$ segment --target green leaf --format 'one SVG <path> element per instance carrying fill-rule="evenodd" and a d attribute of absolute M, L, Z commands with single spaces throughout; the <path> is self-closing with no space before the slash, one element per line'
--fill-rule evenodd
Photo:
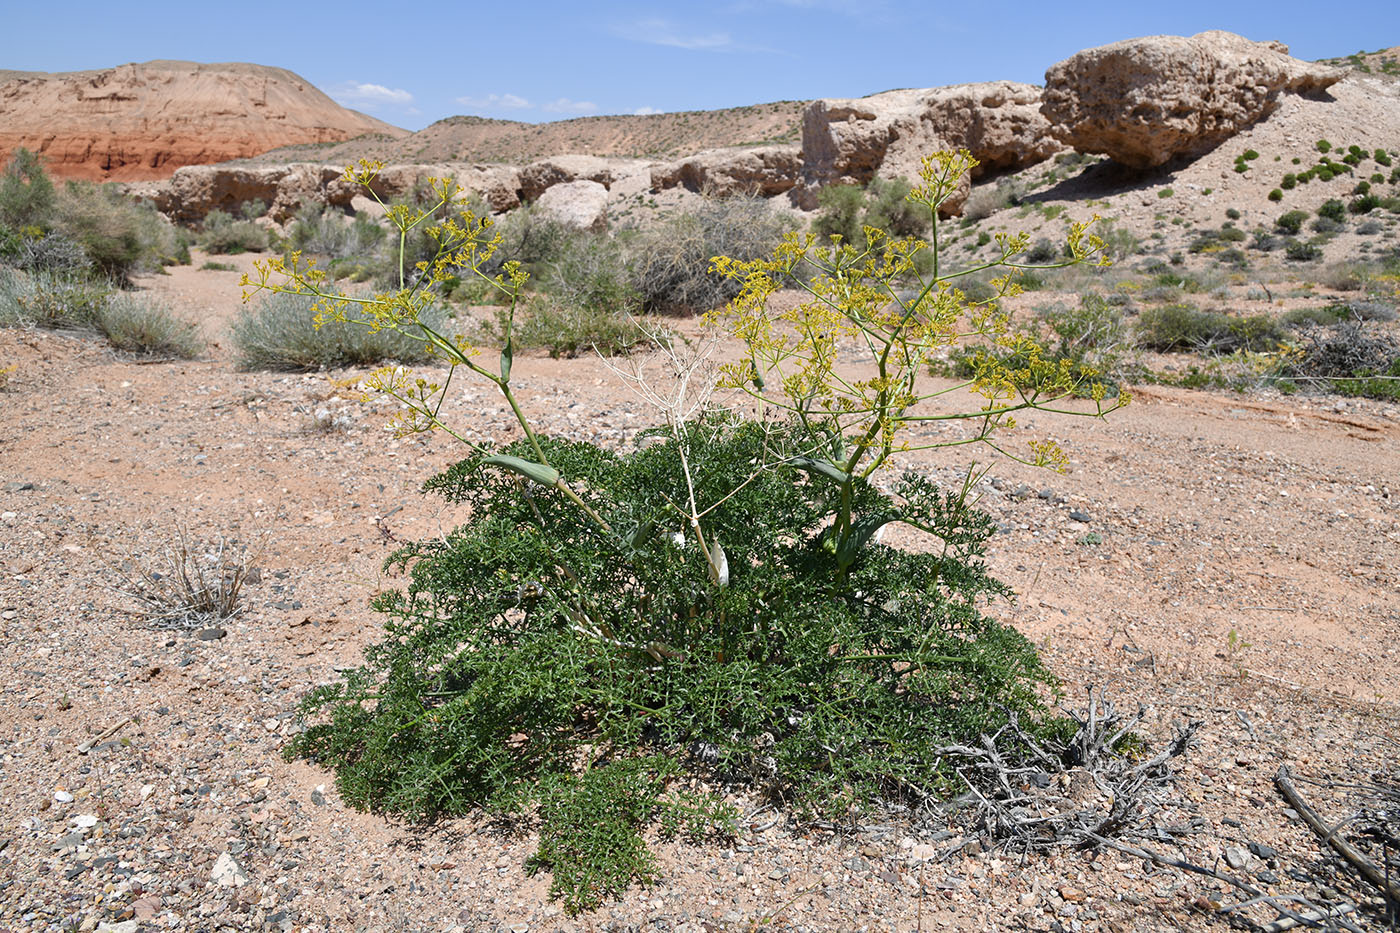
<path fill-rule="evenodd" d="M 559 472 L 551 467 L 510 455 L 496 455 L 482 459 L 483 464 L 495 466 L 525 477 L 537 483 L 547 486 L 553 486 L 557 484 L 560 478 Z"/>
<path fill-rule="evenodd" d="M 844 568 L 852 565 L 858 552 L 863 548 L 879 529 L 890 522 L 899 520 L 899 514 L 890 512 L 870 514 L 856 519 L 852 522 L 850 533 L 837 549 L 838 564 Z"/>
<path fill-rule="evenodd" d="M 803 456 L 790 457 L 786 462 L 797 469 L 810 473 L 819 473 L 831 479 L 842 486 L 851 480 L 850 475 L 827 462 Z"/>

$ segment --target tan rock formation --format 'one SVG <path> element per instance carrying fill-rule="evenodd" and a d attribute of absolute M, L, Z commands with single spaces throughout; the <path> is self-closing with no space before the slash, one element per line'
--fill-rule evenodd
<path fill-rule="evenodd" d="M 407 132 L 340 106 L 301 77 L 284 69 L 241 63 L 215 64 L 169 61 L 155 61 L 93 71 L 58 73 L 0 71 L 0 162 L 21 146 L 39 153 L 54 176 L 104 181 L 166 178 L 181 165 L 203 164 L 255 155 L 282 145 L 340 141 L 371 132 L 401 137 Z"/>
<path fill-rule="evenodd" d="M 343 181 L 343 167 L 308 163 L 295 163 L 282 166 L 247 166 L 225 165 L 187 166 L 177 169 L 168 181 L 131 183 L 127 187 L 129 194 L 151 200 L 158 210 L 177 222 L 198 222 L 214 210 L 236 213 L 247 203 L 258 199 L 268 206 L 267 216 L 278 223 L 288 222 L 301 208 L 330 205 L 354 209 L 369 208 L 360 186 Z M 507 166 L 480 166 L 445 163 L 434 165 L 387 165 L 371 188 L 384 202 L 406 195 L 429 178 L 453 178 L 467 192 L 479 195 L 494 213 L 520 206 L 517 194 L 519 182 L 517 171 Z"/>
<path fill-rule="evenodd" d="M 679 187 L 695 192 L 707 192 L 723 196 L 744 193 L 772 197 L 787 192 L 801 181 L 803 164 L 802 149 L 797 146 L 760 146 L 740 149 L 731 148 L 706 150 L 688 158 L 656 167 L 651 172 L 651 187 L 657 191 Z"/>
<path fill-rule="evenodd" d="M 573 228 L 598 232 L 606 229 L 608 192 L 602 184 L 588 180 L 579 180 L 555 185 L 545 191 L 535 203 L 534 209 L 540 217 L 554 221 Z"/>
<path fill-rule="evenodd" d="M 981 163 L 975 174 L 996 170 L 1018 169 L 1047 158 L 1062 147 L 1048 133 L 1048 123 L 1040 112 L 1040 90 L 1032 85 L 1001 81 L 925 89 L 892 91 L 852 100 L 817 100 L 807 106 L 803 122 L 804 183 L 795 200 L 815 204 L 815 190 L 830 184 L 865 184 L 875 177 L 916 179 L 922 157 L 938 149 L 967 148 Z"/>
<path fill-rule="evenodd" d="M 534 161 L 520 170 L 520 197 L 526 201 L 534 201 L 553 185 L 580 180 L 594 181 L 607 188 L 611 187 L 618 174 L 615 161 L 592 155 L 565 154 Z"/>
<path fill-rule="evenodd" d="M 1201 155 L 1273 111 L 1282 93 L 1317 94 L 1344 77 L 1342 71 L 1289 57 L 1287 46 L 1277 42 L 1258 43 L 1228 32 L 1212 31 L 1189 37 L 1157 36 L 1127 40 L 1077 53 L 1047 70 L 1042 111 L 1057 138 L 1081 152 L 1104 153 L 1120 163 L 1139 168 L 1156 167 L 1179 155 Z"/>

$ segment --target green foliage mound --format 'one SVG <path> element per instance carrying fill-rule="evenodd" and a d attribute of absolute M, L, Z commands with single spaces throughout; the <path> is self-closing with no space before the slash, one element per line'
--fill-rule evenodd
<path fill-rule="evenodd" d="M 279 294 L 268 296 L 242 313 L 231 328 L 240 367 L 246 370 L 303 371 L 376 364 L 386 360 L 414 363 L 426 360 L 428 355 L 421 342 L 392 330 L 378 330 L 345 321 L 327 321 L 317 327 L 317 311 L 312 300 L 294 295 Z M 425 316 L 439 322 L 440 315 L 433 312 Z"/>
<path fill-rule="evenodd" d="M 550 464 L 585 490 L 587 503 L 615 533 L 606 534 L 561 492 L 501 470 L 502 455 L 470 457 L 428 482 L 426 488 L 470 509 L 472 519 L 445 539 L 405 547 L 391 561 L 412 577 L 406 592 L 379 596 L 375 607 L 388 615 L 385 641 L 367 651 L 364 666 L 310 696 L 308 712 L 328 715 L 298 738 L 290 751 L 336 764 L 339 786 L 351 804 L 425 819 L 484 806 L 510 811 L 530 805 L 539 783 L 642 752 L 675 755 L 696 771 L 759 787 L 812 813 L 841 818 L 855 805 L 934 792 L 948 778 L 939 749 L 995 728 L 1013 711 L 1032 721 L 1044 712 L 1038 688 L 1053 683 L 1025 637 L 981 612 L 984 599 L 1009 593 L 987 573 L 981 554 L 994 526 L 959 493 L 940 492 L 927 478 L 905 473 L 893 497 L 860 480 L 847 489 L 867 543 L 847 575 L 839 572 L 829 527 L 844 488 L 801 456 L 752 476 L 753 466 L 787 452 L 791 440 L 760 424 L 710 420 L 651 435 L 637 451 L 620 456 L 587 444 L 539 439 Z M 941 545 L 930 553 L 907 553 L 867 540 L 888 521 L 904 522 L 934 534 Z M 703 543 L 668 513 L 664 503 L 688 501 L 692 491 L 706 517 Z M 505 457 L 533 456 L 524 442 L 501 452 Z M 704 553 L 723 554 L 720 576 Z"/>
<path fill-rule="evenodd" d="M 901 449 L 982 443 L 1007 451 L 998 435 L 1030 408 L 1103 417 L 1129 400 L 1104 403 L 1106 388 L 1013 328 L 997 301 L 1014 293 L 1028 237 L 997 235 L 999 257 L 973 269 L 942 273 L 927 241 L 870 231 L 863 247 L 788 235 L 757 259 L 720 255 L 708 260 L 733 301 L 708 319 L 746 343 L 747 358 L 724 363 L 670 349 L 673 384 L 635 382 L 665 421 L 625 453 L 540 435 L 522 409 L 511 382 L 518 335 L 528 320 L 527 270 L 496 255 L 505 239 L 470 209 L 433 227 L 437 251 L 414 267 L 400 263 L 397 289 L 370 297 L 341 295 L 296 255 L 258 262 L 243 284 L 304 302 L 323 321 L 401 337 L 447 366 L 419 377 L 396 365 L 366 376 L 363 387 L 397 401 L 400 434 L 442 429 L 461 441 L 469 455 L 424 485 L 471 517 L 446 537 L 405 546 L 389 560 L 408 585 L 373 602 L 387 618 L 384 640 L 366 649 L 364 665 L 307 696 L 308 727 L 287 750 L 330 765 L 348 802 L 421 820 L 485 809 L 537 818 L 541 843 L 534 864 L 552 869 L 555 890 L 572 910 L 589 907 L 654 870 L 638 833 L 650 819 L 697 836 L 726 827 L 725 806 L 684 786 L 699 779 L 754 791 L 805 814 L 845 821 L 894 801 L 921 802 L 960 784 L 949 758 L 1014 719 L 1033 733 L 1056 728 L 1044 705 L 1055 684 L 1026 638 L 986 613 L 986 604 L 1009 591 L 987 573 L 982 554 L 994 526 L 968 499 L 979 472 L 949 490 L 912 471 L 879 488 L 872 478 Z M 498 366 L 431 315 L 438 284 L 471 276 L 505 298 Z M 457 373 L 494 385 L 514 413 L 525 440 L 504 448 L 480 444 L 445 420 L 444 401 Z M 963 387 L 983 400 L 947 411 L 948 387 L 922 384 L 930 362 L 971 334 L 1016 357 L 1012 367 L 989 355 Z M 977 163 L 964 151 L 930 156 L 908 201 L 925 209 L 936 238 L 937 212 Z M 418 224 L 461 197 L 457 185 L 439 179 L 429 205 L 387 212 L 402 247 Z M 755 229 L 710 232 L 690 218 L 670 228 L 670 254 L 689 256 L 713 234 L 755 249 Z M 764 401 L 759 418 L 721 415 L 706 403 L 716 382 Z M 1082 222 L 1070 224 L 1063 267 L 1101 256 L 1105 244 Z M 893 522 L 914 528 L 928 546 L 913 552 L 885 547 L 878 532 Z M 864 345 L 866 377 L 851 382 L 838 368 L 842 337 Z M 956 440 L 914 440 L 909 429 L 934 419 L 967 424 Z M 1066 462 L 1054 441 L 1037 439 L 1022 460 L 1042 466 Z M 951 284 L 994 266 L 1005 270 L 977 297 Z M 810 299 L 795 308 L 768 299 L 790 281 L 806 289 Z M 712 205 L 733 225 L 751 203 L 733 199 Z M 370 190 L 380 166 L 365 163 L 345 176 Z M 1077 394 L 1094 399 L 1071 412 L 1056 404 Z"/>

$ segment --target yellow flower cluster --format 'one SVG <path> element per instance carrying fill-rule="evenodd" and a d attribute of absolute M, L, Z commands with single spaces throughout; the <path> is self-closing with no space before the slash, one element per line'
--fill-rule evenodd
<path fill-rule="evenodd" d="M 973 436 L 919 446 L 982 441 L 1000 449 L 992 435 L 1015 426 L 1014 411 L 1045 407 L 1074 395 L 1088 396 L 1099 416 L 1127 402 L 1126 396 L 1105 405 L 1106 388 L 1066 360 L 1048 359 L 1044 349 L 1027 335 L 1013 332 L 1001 300 L 1020 293 L 1017 277 L 1022 269 L 1045 267 L 1017 261 L 1029 245 L 1029 235 L 997 233 L 998 259 L 969 268 L 945 273 L 938 257 L 938 212 L 978 163 L 966 150 L 936 153 L 922 160 L 921 182 L 907 199 L 928 209 L 934 232 L 931 239 L 893 237 L 867 226 L 863 248 L 835 237 L 821 245 L 813 235 L 789 234 L 769 257 L 746 261 L 716 256 L 711 269 L 743 286 L 737 298 L 707 319 L 746 344 L 748 359 L 721 367 L 721 385 L 744 390 L 785 410 L 819 436 L 841 435 L 846 441 L 831 465 L 842 472 L 869 475 L 898 450 L 911 448 L 904 429 L 920 422 L 961 419 L 973 424 Z M 975 377 L 962 386 L 985 400 L 970 411 L 924 414 L 924 403 L 955 390 L 920 385 L 931 365 L 959 343 L 975 338 L 985 345 L 975 356 Z M 1072 224 L 1068 236 L 1069 259 L 1055 266 L 1092 262 L 1106 264 L 1103 241 L 1090 231 L 1094 220 Z M 974 301 L 956 284 L 962 277 L 996 267 L 1006 271 L 990 281 L 992 296 Z M 1053 442 L 1036 441 L 1026 460 L 1055 467 L 1064 461 Z M 787 287 L 806 291 L 807 299 L 798 303 L 770 301 L 776 292 Z"/>

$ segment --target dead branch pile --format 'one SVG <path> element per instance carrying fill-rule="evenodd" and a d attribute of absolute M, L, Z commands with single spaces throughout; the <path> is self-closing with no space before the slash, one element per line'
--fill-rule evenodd
<path fill-rule="evenodd" d="M 951 803 L 930 807 L 932 814 L 951 819 L 987 845 L 1023 852 L 1069 847 L 1093 848 L 1100 839 L 1117 837 L 1170 841 L 1199 829 L 1185 802 L 1174 797 L 1171 761 L 1185 753 L 1201 723 L 1186 724 L 1158 753 L 1144 758 L 1141 739 L 1136 734 L 1148 711 L 1142 706 L 1133 716 L 1125 716 L 1098 692 L 1091 689 L 1086 711 L 1070 714 L 1079 725 L 1071 738 L 1054 743 L 1031 735 L 1014 717 L 997 733 L 982 736 L 981 747 L 951 746 L 943 751 L 969 790 Z"/>

